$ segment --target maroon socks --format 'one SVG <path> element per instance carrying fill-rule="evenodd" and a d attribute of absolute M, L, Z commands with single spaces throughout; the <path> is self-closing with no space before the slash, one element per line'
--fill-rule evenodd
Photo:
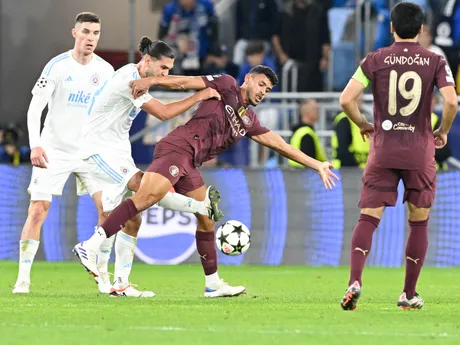
<path fill-rule="evenodd" d="M 361 286 L 362 284 L 362 274 L 366 260 L 370 252 L 372 245 L 372 236 L 380 221 L 379 219 L 365 214 L 361 214 L 355 229 L 353 233 L 351 245 L 351 257 L 350 274 L 349 287 L 357 280 Z"/>
<path fill-rule="evenodd" d="M 410 299 L 415 296 L 416 286 L 421 270 L 423 266 L 428 246 L 428 219 L 423 221 L 409 221 L 410 231 L 406 247 L 406 270 L 404 290 L 408 299 Z"/>
<path fill-rule="evenodd" d="M 206 276 L 213 274 L 217 272 L 217 254 L 215 246 L 215 235 L 214 231 L 208 232 L 196 231 L 196 244 L 198 253 L 200 257 L 204 272 Z"/>
<path fill-rule="evenodd" d="M 139 213 L 131 199 L 127 199 L 118 206 L 112 211 L 108 217 L 101 226 L 104 230 L 108 238 L 115 234 L 124 228 L 127 221 L 133 217 L 138 213 Z"/>

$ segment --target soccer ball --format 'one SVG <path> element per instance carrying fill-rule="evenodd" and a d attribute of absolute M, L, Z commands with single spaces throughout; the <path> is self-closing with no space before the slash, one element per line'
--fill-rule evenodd
<path fill-rule="evenodd" d="M 234 220 L 230 220 L 225 223 L 218 228 L 216 232 L 216 244 L 218 249 L 223 253 L 227 255 L 234 256 L 240 255 L 246 252 L 250 245 L 250 232 L 248 228 L 242 223 L 238 221 Z"/>

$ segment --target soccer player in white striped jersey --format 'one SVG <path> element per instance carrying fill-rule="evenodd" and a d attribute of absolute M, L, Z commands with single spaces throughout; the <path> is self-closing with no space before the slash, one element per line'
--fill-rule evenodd
<path fill-rule="evenodd" d="M 99 17 L 93 13 L 85 12 L 77 15 L 72 34 L 75 39 L 74 48 L 55 57 L 48 62 L 32 91 L 32 97 L 27 116 L 31 153 L 30 157 L 33 167 L 31 180 L 28 190 L 31 195 L 31 200 L 26 221 L 21 236 L 20 247 L 19 272 L 13 293 L 29 293 L 31 267 L 39 245 L 41 227 L 48 213 L 53 195 L 61 195 L 64 186 L 70 174 L 74 173 L 87 190 L 92 190 L 92 184 L 83 168 L 84 164 L 78 156 L 84 122 L 92 97 L 105 81 L 113 75 L 113 67 L 101 58 L 94 54 L 100 35 L 101 26 Z M 40 130 L 42 111 L 48 104 L 48 110 L 42 134 Z"/>
<path fill-rule="evenodd" d="M 163 104 L 148 94 L 136 99 L 132 96 L 130 81 L 151 76 L 166 76 L 174 63 L 174 50 L 162 41 L 152 42 L 148 37 L 143 37 L 139 48 L 143 57 L 139 64 L 129 64 L 117 70 L 112 78 L 104 84 L 103 88 L 97 93 L 89 110 L 82 150 L 88 164 L 88 170 L 93 172 L 94 180 L 103 181 L 105 175 L 105 183 L 102 193 L 103 210 L 108 213 L 133 194 L 129 191 L 137 191 L 143 174 L 135 165 L 131 156 L 131 144 L 129 140 L 129 133 L 133 120 L 141 109 L 163 121 L 181 114 L 199 102 L 211 98 L 220 98 L 218 92 L 211 88 L 207 88 L 183 100 L 167 104 Z M 109 292 L 114 296 L 141 297 L 152 297 L 154 293 L 147 291 L 139 291 L 130 284 L 129 279 L 141 218 L 138 214 L 134 219 L 136 227 L 127 227 L 116 236 L 115 249 L 116 254 L 115 271 L 115 282 Z M 162 207 L 177 209 L 181 207 L 190 212 L 190 206 L 195 205 L 196 212 L 205 215 L 214 220 L 219 220 L 222 215 L 218 208 L 220 197 L 218 191 L 213 187 L 209 187 L 206 199 L 203 203 L 176 193 L 169 193 L 157 204 Z M 98 273 L 94 275 L 101 292 L 106 292 L 107 284 L 107 261 L 115 236 L 105 240 L 98 254 Z M 74 252 L 79 258 L 87 255 L 84 245 L 80 244 L 75 247 Z"/>
<path fill-rule="evenodd" d="M 87 165 L 83 160 L 80 151 L 84 124 L 94 95 L 114 73 L 112 66 L 94 53 L 100 36 L 101 25 L 99 17 L 93 13 L 85 12 L 77 15 L 72 33 L 75 39 L 74 48 L 49 60 L 32 91 L 33 96 L 28 111 L 28 126 L 33 168 L 31 180 L 28 191 L 32 195 L 27 218 L 21 235 L 19 261 L 19 274 L 12 293 L 30 293 L 30 274 L 33 261 L 38 249 L 41 229 L 49 210 L 53 195 L 61 195 L 64 186 L 70 174 L 76 174 L 78 185 L 91 194 L 100 214 L 102 214 L 102 206 L 99 182 L 90 176 Z M 43 131 L 40 135 L 40 123 L 42 111 L 48 104 L 48 110 Z"/>

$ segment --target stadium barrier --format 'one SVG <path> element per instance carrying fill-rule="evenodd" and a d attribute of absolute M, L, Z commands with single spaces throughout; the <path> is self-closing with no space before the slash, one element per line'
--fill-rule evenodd
<path fill-rule="evenodd" d="M 335 266 L 349 263 L 349 243 L 359 213 L 358 204 L 362 171 L 355 169 L 342 169 L 339 173 L 341 180 L 332 191 L 325 191 L 316 173 L 310 170 L 266 169 L 262 170 L 224 169 L 202 170 L 205 182 L 218 186 L 222 196 L 222 208 L 225 213 L 225 220 L 236 219 L 246 224 L 251 231 L 251 247 L 244 256 L 230 257 L 219 254 L 220 264 L 257 264 L 272 265 L 289 264 L 318 266 L 323 265 Z M 89 196 L 77 197 L 75 179 L 71 177 L 64 190 L 63 196 L 54 198 L 48 217 L 43 227 L 41 243 L 36 259 L 51 261 L 75 260 L 71 252 L 72 246 L 92 235 L 97 219 L 97 212 Z M 136 260 L 152 264 L 175 264 L 183 262 L 199 262 L 195 247 L 195 218 L 191 215 L 153 207 L 143 213 L 143 222 L 136 251 Z M 439 267 L 460 265 L 460 171 L 438 174 L 436 202 L 430 218 L 430 245 L 426 264 Z M 31 167 L 0 165 L 0 183 L 2 194 L 0 200 L 0 260 L 17 260 L 20 235 L 27 213 L 29 198 L 26 188 L 30 180 Z M 387 209 L 376 233 L 368 262 L 371 266 L 399 267 L 403 265 L 405 240 L 409 231 L 401 192 L 396 207 Z"/>

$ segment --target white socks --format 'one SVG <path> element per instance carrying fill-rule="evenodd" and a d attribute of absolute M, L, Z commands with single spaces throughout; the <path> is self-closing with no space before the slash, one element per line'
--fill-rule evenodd
<path fill-rule="evenodd" d="M 38 249 L 40 242 L 35 240 L 21 240 L 20 242 L 19 265 L 18 282 L 21 281 L 30 282 L 30 274 L 33 261 Z"/>
<path fill-rule="evenodd" d="M 97 265 L 99 273 L 103 274 L 108 272 L 108 264 L 110 257 L 110 256 L 115 239 L 116 235 L 113 236 L 104 240 L 99 248 Z"/>
<path fill-rule="evenodd" d="M 130 275 L 134 257 L 134 251 L 136 246 L 137 238 L 129 235 L 122 231 L 120 231 L 117 235 L 115 243 L 115 253 L 116 257 L 115 262 L 115 284 L 122 285 L 124 286 L 129 283 L 129 275 Z"/>
<path fill-rule="evenodd" d="M 187 197 L 178 193 L 173 193 L 169 192 L 156 204 L 159 206 L 168 209 L 190 213 L 197 213 L 208 216 L 208 211 L 203 201 L 198 201 L 192 198 Z"/>
<path fill-rule="evenodd" d="M 218 272 L 216 272 L 213 274 L 205 276 L 206 283 L 206 287 L 216 289 L 220 286 L 221 282 L 221 280 L 218 274 Z"/>
<path fill-rule="evenodd" d="M 84 245 L 90 249 L 99 252 L 99 249 L 103 243 L 107 238 L 107 237 L 103 228 L 102 227 L 98 227 L 92 237 L 88 240 L 84 242 Z"/>

